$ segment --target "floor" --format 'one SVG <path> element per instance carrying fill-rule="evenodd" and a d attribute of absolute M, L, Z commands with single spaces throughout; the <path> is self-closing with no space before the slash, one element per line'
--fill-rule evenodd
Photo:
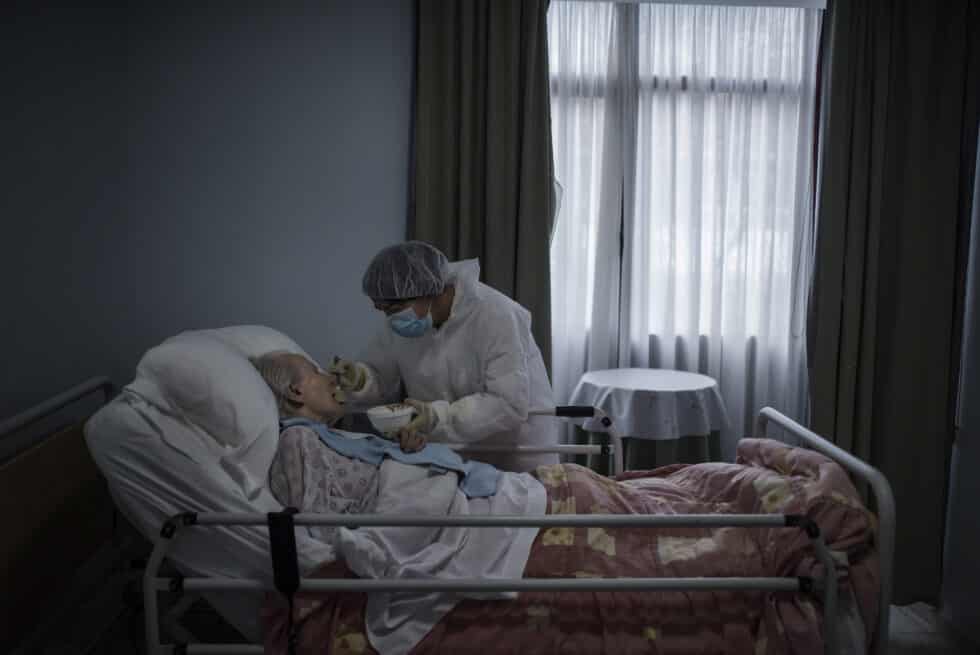
<path fill-rule="evenodd" d="M 103 550 L 80 570 L 63 601 L 13 655 L 130 655 L 143 652 L 143 625 L 142 600 L 139 591 L 139 568 L 148 553 L 143 541 L 128 535 Z M 889 655 L 978 655 L 980 647 L 970 644 L 953 633 L 934 608 L 923 603 L 900 607 L 892 606 Z M 240 635 L 223 621 L 205 601 L 197 601 L 190 606 L 179 626 L 172 626 L 170 634 L 182 641 L 187 640 L 187 634 L 177 634 L 185 629 L 200 638 L 227 643 L 241 641 Z M 161 608 L 170 607 L 175 600 L 160 594 Z M 168 634 L 168 627 L 163 625 L 164 635 Z"/>
<path fill-rule="evenodd" d="M 890 632 L 889 655 L 977 655 L 980 651 L 980 645 L 971 644 L 953 632 L 943 620 L 935 608 L 922 603 L 900 607 L 892 606 L 890 621 Z"/>

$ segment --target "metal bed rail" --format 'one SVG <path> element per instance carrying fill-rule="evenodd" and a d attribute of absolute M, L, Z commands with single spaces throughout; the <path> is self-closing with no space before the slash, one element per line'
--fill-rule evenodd
<path fill-rule="evenodd" d="M 716 527 L 775 528 L 801 529 L 807 534 L 823 567 L 824 576 L 819 587 L 823 601 L 825 654 L 832 655 L 838 652 L 836 603 L 838 590 L 836 566 L 817 525 L 806 517 L 795 515 L 555 515 L 540 517 L 506 516 L 458 517 L 296 514 L 292 516 L 293 525 L 417 527 L 446 526 L 491 527 Z M 430 591 L 453 592 L 478 591 L 660 591 L 755 590 L 811 593 L 818 590 L 812 579 L 803 577 L 730 578 L 622 578 L 590 579 L 568 578 L 487 580 L 483 579 L 321 579 L 299 578 L 299 591 L 333 592 Z M 173 542 L 182 529 L 234 525 L 267 525 L 271 515 L 258 514 L 203 513 L 184 512 L 169 519 L 162 528 L 145 571 L 143 589 L 148 655 L 177 655 L 183 653 L 262 653 L 262 646 L 251 644 L 161 644 L 156 593 L 160 591 L 182 592 L 186 591 L 251 590 L 273 591 L 277 588 L 268 582 L 255 579 L 203 578 L 158 578 L 159 567 Z"/>
<path fill-rule="evenodd" d="M 874 655 L 886 655 L 888 646 L 890 603 L 892 595 L 896 521 L 896 507 L 891 485 L 881 471 L 770 407 L 761 409 L 756 419 L 755 431 L 756 437 L 765 437 L 769 423 L 777 425 L 798 438 L 808 447 L 832 459 L 860 480 L 868 483 L 875 499 L 879 525 L 878 538 L 880 579 L 879 592 L 879 616 L 876 628 Z"/>
<path fill-rule="evenodd" d="M 115 392 L 115 387 L 109 378 L 102 376 L 97 376 L 89 379 L 30 408 L 11 417 L 0 421 L 0 440 L 24 428 L 52 415 L 67 406 L 99 390 L 103 393 L 103 404 L 108 403 L 111 399 Z M 7 453 L 0 446 L 0 459 L 5 459 L 16 455 L 34 444 L 26 444 L 14 451 Z"/>
<path fill-rule="evenodd" d="M 41 403 L 10 418 L 0 421 L 0 438 L 38 421 L 50 415 L 68 405 L 96 391 L 102 391 L 104 395 L 104 402 L 109 402 L 115 390 L 113 383 L 106 377 L 100 376 L 91 378 Z"/>
<path fill-rule="evenodd" d="M 624 473 L 624 457 L 622 439 L 615 429 L 611 418 L 598 407 L 584 406 L 560 406 L 547 410 L 533 410 L 528 413 L 533 416 L 555 416 L 561 418 L 580 418 L 591 419 L 591 423 L 582 427 L 588 431 L 608 434 L 610 443 L 601 445 L 562 445 L 540 446 L 489 445 L 448 444 L 451 449 L 468 454 L 501 452 L 523 454 L 543 454 L 547 453 L 564 454 L 582 454 L 612 457 L 614 476 Z"/>

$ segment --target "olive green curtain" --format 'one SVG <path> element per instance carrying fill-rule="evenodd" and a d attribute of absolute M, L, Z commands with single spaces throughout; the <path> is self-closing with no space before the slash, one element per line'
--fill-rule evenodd
<path fill-rule="evenodd" d="M 429 242 L 443 250 L 451 259 L 480 258 L 482 280 L 523 304 L 532 313 L 534 335 L 549 368 L 551 351 L 550 300 L 550 239 L 555 209 L 550 111 L 546 14 L 548 0 L 473 0 L 468 2 L 420 0 L 418 7 L 413 211 L 408 236 Z"/>

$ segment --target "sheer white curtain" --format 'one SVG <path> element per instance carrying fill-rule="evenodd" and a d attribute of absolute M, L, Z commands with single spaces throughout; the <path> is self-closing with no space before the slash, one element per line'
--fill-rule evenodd
<path fill-rule="evenodd" d="M 756 409 L 767 404 L 805 421 L 807 395 L 804 324 L 813 252 L 812 173 L 816 63 L 821 11 L 801 8 L 576 2 L 553 2 L 549 11 L 549 57 L 556 173 L 565 191 L 552 248 L 553 374 L 557 399 L 567 399 L 582 372 L 598 368 L 634 366 L 700 371 L 717 378 L 734 427 L 722 440 L 723 456 L 732 457 L 736 438 L 748 432 Z"/>
<path fill-rule="evenodd" d="M 606 364 L 606 360 L 589 355 L 590 341 L 605 348 L 619 338 L 606 327 L 600 339 L 590 339 L 593 314 L 602 312 L 618 301 L 618 282 L 610 280 L 610 268 L 618 272 L 618 245 L 610 253 L 610 230 L 618 238 L 621 170 L 610 147 L 615 138 L 616 107 L 609 91 L 610 79 L 616 59 L 612 50 L 615 13 L 613 5 L 602 3 L 551 3 L 548 16 L 553 141 L 555 145 L 556 175 L 564 191 L 551 247 L 553 356 L 552 373 L 557 402 L 565 403 L 583 370 Z"/>

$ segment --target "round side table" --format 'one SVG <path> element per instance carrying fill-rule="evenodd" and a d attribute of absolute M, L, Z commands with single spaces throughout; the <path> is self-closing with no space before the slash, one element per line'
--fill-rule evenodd
<path fill-rule="evenodd" d="M 624 461 L 627 469 L 643 469 L 684 461 L 688 463 L 721 459 L 718 431 L 729 426 L 729 419 L 715 379 L 705 375 L 677 370 L 628 368 L 585 372 L 572 394 L 571 404 L 593 405 L 600 408 L 611 417 L 619 434 L 628 437 Z"/>

